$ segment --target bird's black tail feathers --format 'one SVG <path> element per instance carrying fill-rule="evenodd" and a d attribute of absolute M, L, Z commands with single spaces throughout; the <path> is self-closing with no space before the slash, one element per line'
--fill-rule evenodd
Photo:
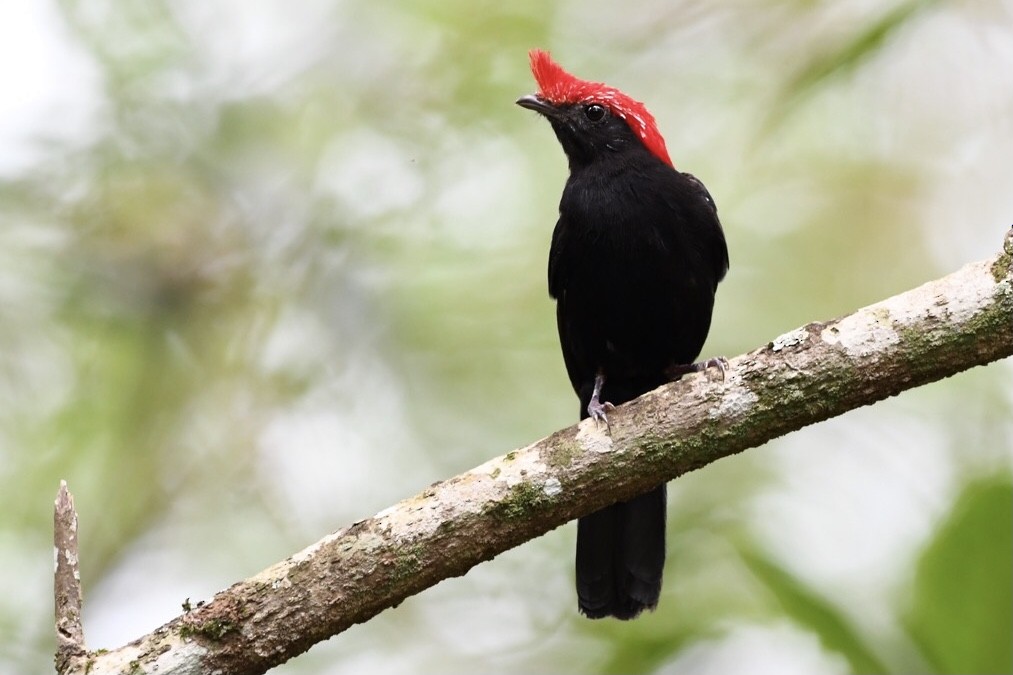
<path fill-rule="evenodd" d="M 624 620 L 633 619 L 646 609 L 654 610 L 659 600 L 665 555 L 666 485 L 661 486 L 629 501 L 614 504 L 579 520 L 576 553 L 576 584 L 580 611 L 589 618 L 595 619 L 610 616 Z"/>

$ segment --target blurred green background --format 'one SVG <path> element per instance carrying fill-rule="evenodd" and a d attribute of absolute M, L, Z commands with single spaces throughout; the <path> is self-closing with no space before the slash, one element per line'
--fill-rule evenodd
<path fill-rule="evenodd" d="M 340 528 L 423 488 L 576 421 L 578 406 L 565 377 L 545 282 L 546 251 L 567 166 L 547 123 L 512 102 L 533 89 L 525 52 L 538 45 L 582 77 L 609 82 L 649 104 L 678 166 L 703 178 L 719 204 L 733 260 L 704 354 L 734 356 L 810 320 L 830 319 L 995 253 L 1013 216 L 1013 2 L 580 2 L 348 1 L 30 0 L 0 7 L 0 673 L 51 671 L 51 509 L 59 479 L 67 479 L 79 505 L 88 646 L 114 648 L 176 616 L 187 597 L 195 602 Z M 633 623 L 591 622 L 578 618 L 572 588 L 573 526 L 564 527 L 403 603 L 279 668 L 278 673 L 534 672 L 545 673 L 997 673 L 1013 671 L 1013 380 L 1009 361 L 967 373 L 805 430 L 684 477 L 671 485 L 668 570 L 660 610 Z"/>

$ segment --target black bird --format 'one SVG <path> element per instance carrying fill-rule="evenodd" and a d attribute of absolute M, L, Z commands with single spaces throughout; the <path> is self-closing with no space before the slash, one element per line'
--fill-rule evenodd
<path fill-rule="evenodd" d="M 612 87 L 576 78 L 553 61 L 546 51 L 530 51 L 531 68 L 540 90 L 516 102 L 547 117 L 568 159 L 570 173 L 559 206 L 559 219 L 553 231 L 548 269 L 548 294 L 557 301 L 557 324 L 566 370 L 580 402 L 580 419 L 590 416 L 607 424 L 607 411 L 686 373 L 717 365 L 724 372 L 723 358 L 694 364 L 709 331 L 716 288 L 729 267 L 728 251 L 713 199 L 699 179 L 675 169 L 654 119 L 642 104 Z M 576 557 L 576 584 L 580 611 L 588 617 L 630 619 L 658 604 L 665 557 L 666 485 L 628 501 L 616 503 L 579 520 Z"/>

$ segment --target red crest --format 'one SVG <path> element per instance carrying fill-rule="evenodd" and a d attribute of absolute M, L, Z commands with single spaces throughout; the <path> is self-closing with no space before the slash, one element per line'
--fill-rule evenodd
<path fill-rule="evenodd" d="M 629 126 L 641 139 L 645 147 L 663 162 L 672 165 L 664 140 L 657 128 L 655 120 L 642 103 L 628 96 L 617 89 L 601 83 L 582 80 L 566 71 L 552 59 L 549 53 L 538 49 L 529 51 L 531 70 L 539 87 L 538 96 L 555 105 L 582 103 L 597 103 L 626 121 Z"/>

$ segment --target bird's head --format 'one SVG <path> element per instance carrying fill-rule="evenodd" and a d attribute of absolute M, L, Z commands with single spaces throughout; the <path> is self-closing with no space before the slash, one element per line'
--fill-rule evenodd
<path fill-rule="evenodd" d="M 639 144 L 664 163 L 672 165 L 664 140 L 657 128 L 654 118 L 641 103 L 614 88 L 601 83 L 582 80 L 567 72 L 551 58 L 548 52 L 536 49 L 529 51 L 531 69 L 539 88 L 539 92 L 519 98 L 516 104 L 540 113 L 549 120 L 572 165 L 586 165 L 603 156 L 628 149 L 634 144 Z"/>

